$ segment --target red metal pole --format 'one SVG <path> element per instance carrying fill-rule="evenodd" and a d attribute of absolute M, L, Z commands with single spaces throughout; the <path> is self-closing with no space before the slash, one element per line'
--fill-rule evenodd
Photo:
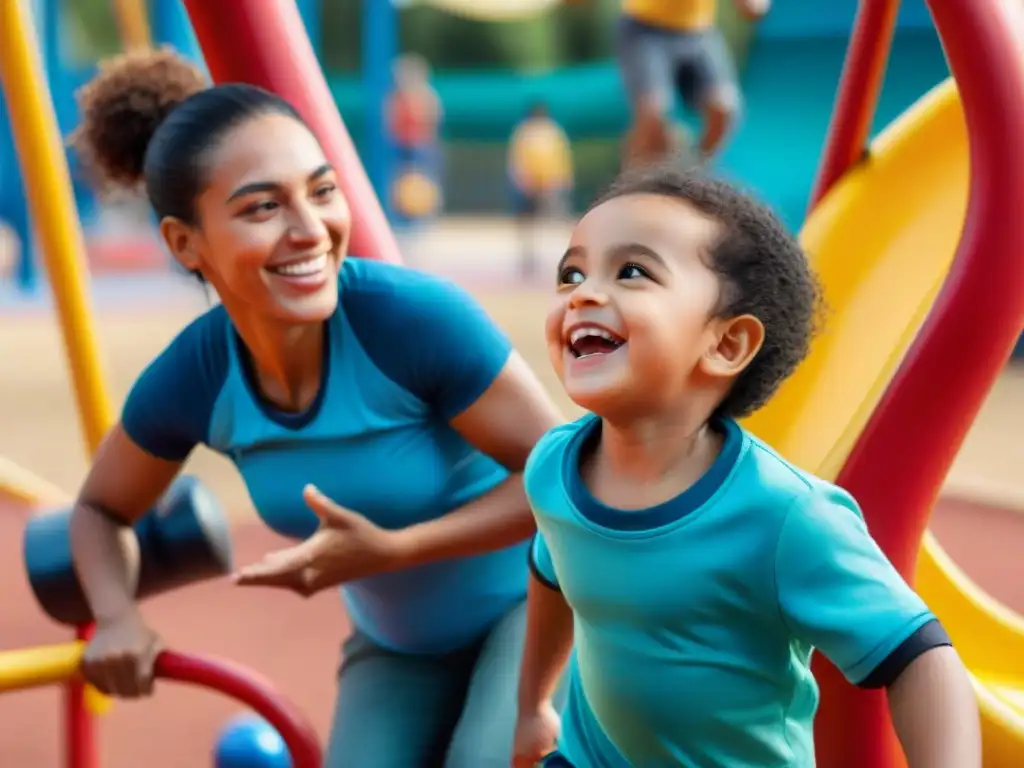
<path fill-rule="evenodd" d="M 354 255 L 398 263 L 402 261 L 397 243 L 340 115 L 309 40 L 294 0 L 185 0 L 185 5 L 211 75 L 216 82 L 247 82 L 275 92 L 290 102 L 303 116 L 322 144 L 329 158 L 339 170 L 340 182 L 352 210 L 353 228 L 350 248 Z"/>
<path fill-rule="evenodd" d="M 932 310 L 837 480 L 861 503 L 869 530 L 903 576 L 911 582 L 931 509 L 949 469 L 971 425 L 1006 362 L 1024 324 L 1024 259 L 1019 246 L 1024 240 L 1024 218 L 1019 213 L 1024 194 L 1024 32 L 1019 11 L 1004 0 L 979 5 L 975 0 L 929 0 L 929 5 L 961 97 L 970 143 L 970 194 L 963 232 L 952 269 Z M 816 726 L 819 765 L 888 768 L 903 764 L 883 693 L 858 691 L 839 679 L 833 668 L 820 662 L 814 669 L 821 685 L 823 705 Z"/>
<path fill-rule="evenodd" d="M 98 768 L 98 745 L 95 736 L 95 720 L 86 705 L 85 684 L 81 679 L 75 678 L 66 682 L 63 687 L 64 715 L 65 761 L 66 768 Z M 76 631 L 76 639 L 88 641 L 92 633 L 92 624 L 79 627 Z"/>
<path fill-rule="evenodd" d="M 809 203 L 809 211 L 814 208 L 842 175 L 862 157 L 866 147 L 882 84 L 896 24 L 899 0 L 861 0 L 857 12 L 823 153 Z"/>

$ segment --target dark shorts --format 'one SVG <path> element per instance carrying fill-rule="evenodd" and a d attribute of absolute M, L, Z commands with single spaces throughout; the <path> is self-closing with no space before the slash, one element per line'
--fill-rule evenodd
<path fill-rule="evenodd" d="M 618 60 L 630 102 L 634 105 L 644 100 L 654 99 L 661 109 L 668 111 L 674 102 L 674 93 L 679 93 L 688 107 L 698 111 L 710 103 L 735 111 L 739 106 L 739 91 L 736 73 L 731 54 L 721 34 L 716 28 L 698 32 L 677 31 L 649 26 L 629 17 L 621 17 L 618 24 L 616 44 Z"/>

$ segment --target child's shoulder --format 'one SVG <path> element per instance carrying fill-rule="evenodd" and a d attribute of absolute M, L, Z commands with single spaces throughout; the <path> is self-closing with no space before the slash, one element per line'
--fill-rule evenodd
<path fill-rule="evenodd" d="M 749 447 L 739 477 L 738 490 L 747 494 L 760 507 L 779 511 L 779 523 L 787 514 L 814 515 L 834 507 L 843 507 L 860 516 L 860 511 L 851 495 L 842 488 L 799 467 L 779 454 L 774 448 L 752 434 L 747 433 Z"/>
<path fill-rule="evenodd" d="M 575 438 L 582 432 L 592 427 L 598 418 L 590 413 L 578 419 L 552 428 L 541 437 L 532 450 L 527 462 L 524 475 L 528 487 L 542 477 L 546 480 L 552 479 L 560 473 L 565 455 Z"/>

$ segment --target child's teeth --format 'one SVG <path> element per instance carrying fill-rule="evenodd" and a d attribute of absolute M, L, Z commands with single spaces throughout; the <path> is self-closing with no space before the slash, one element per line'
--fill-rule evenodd
<path fill-rule="evenodd" d="M 597 336 L 612 342 L 616 341 L 615 337 L 610 333 L 602 329 L 595 327 L 580 327 L 573 331 L 570 336 L 570 343 L 574 344 L 584 337 L 591 336 Z"/>

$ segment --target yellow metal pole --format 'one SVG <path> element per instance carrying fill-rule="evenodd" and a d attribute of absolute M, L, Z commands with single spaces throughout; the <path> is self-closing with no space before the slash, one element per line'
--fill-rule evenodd
<path fill-rule="evenodd" d="M 114 10 L 118 21 L 124 48 L 128 50 L 146 48 L 150 46 L 151 39 L 146 7 L 143 0 L 114 0 Z"/>
<path fill-rule="evenodd" d="M 78 221 L 70 175 L 54 110 L 38 52 L 33 43 L 36 39 L 27 0 L 0 0 L 0 83 L 6 98 L 14 140 L 20 160 L 30 211 L 41 240 L 41 250 L 54 296 L 87 447 L 91 456 L 114 419 L 102 376 L 86 280 L 84 237 Z"/>
<path fill-rule="evenodd" d="M 0 693 L 60 683 L 76 675 L 80 669 L 85 643 L 77 641 L 63 644 L 44 646 L 0 652 Z"/>

